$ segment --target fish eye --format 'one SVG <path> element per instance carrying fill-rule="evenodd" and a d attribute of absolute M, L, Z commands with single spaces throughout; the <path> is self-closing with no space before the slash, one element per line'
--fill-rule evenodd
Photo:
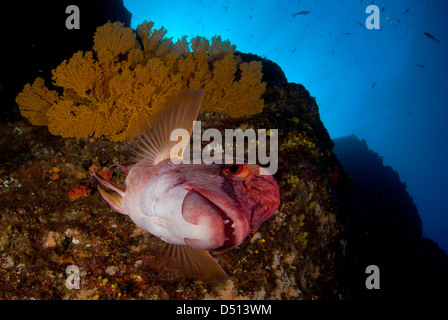
<path fill-rule="evenodd" d="M 227 175 L 234 176 L 241 178 L 245 178 L 250 172 L 250 171 L 245 165 L 239 164 L 231 164 L 233 165 L 229 165 L 224 171 Z"/>
<path fill-rule="evenodd" d="M 237 174 L 243 170 L 243 166 L 241 165 L 234 164 L 226 168 L 226 172 L 229 174 Z"/>

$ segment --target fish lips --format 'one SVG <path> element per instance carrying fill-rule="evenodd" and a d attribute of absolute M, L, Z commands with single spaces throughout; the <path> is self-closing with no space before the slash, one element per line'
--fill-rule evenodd
<path fill-rule="evenodd" d="M 202 205 L 208 207 L 206 211 L 210 217 L 211 227 L 216 230 L 216 247 L 200 247 L 204 245 L 201 244 L 199 239 L 184 238 L 185 243 L 193 247 L 207 250 L 211 249 L 222 252 L 230 249 L 242 243 L 250 232 L 249 227 L 249 222 L 230 201 L 218 193 L 207 189 L 192 187 L 190 188 L 185 188 L 190 191 L 185 198 L 183 206 L 183 210 L 187 206 L 186 199 L 193 193 L 201 197 Z M 197 216 L 183 211 L 184 218 L 191 223 L 197 224 Z M 224 234 L 224 241 L 220 240 Z"/>

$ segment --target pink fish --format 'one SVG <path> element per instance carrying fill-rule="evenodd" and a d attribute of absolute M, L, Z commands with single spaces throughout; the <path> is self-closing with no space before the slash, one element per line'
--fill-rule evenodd
<path fill-rule="evenodd" d="M 134 163 L 129 169 L 118 164 L 127 174 L 125 192 L 92 172 L 100 183 L 115 192 L 107 192 L 98 186 L 102 196 L 116 212 L 129 215 L 138 227 L 147 231 L 164 241 L 163 252 L 183 275 L 210 281 L 227 279 L 227 275 L 216 260 L 209 254 L 207 250 L 225 251 L 241 244 L 249 234 L 254 233 L 263 222 L 274 214 L 280 202 L 278 185 L 273 177 L 263 168 L 255 164 L 174 164 L 169 156 L 182 158 L 188 143 L 183 144 L 180 153 L 171 155 L 174 146 L 179 145 L 179 141 L 170 141 L 170 134 L 174 129 L 183 128 L 190 136 L 202 102 L 202 90 L 191 90 L 170 98 L 153 120 L 151 129 L 144 129 L 134 144 Z"/>

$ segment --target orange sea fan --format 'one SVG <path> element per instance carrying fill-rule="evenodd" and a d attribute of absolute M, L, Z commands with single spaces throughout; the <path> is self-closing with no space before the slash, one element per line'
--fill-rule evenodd
<path fill-rule="evenodd" d="M 68 137 L 79 138 L 93 136 L 97 130 L 105 126 L 106 122 L 104 118 L 98 113 L 87 106 L 83 105 L 75 106 L 73 101 L 67 100 L 60 100 L 51 107 L 46 114 L 49 121 L 48 127 L 50 132 L 55 135 L 60 135 L 64 137 Z"/>
<path fill-rule="evenodd" d="M 46 87 L 42 78 L 37 78 L 32 85 L 27 84 L 16 99 L 22 115 L 35 125 L 46 125 L 52 134 L 75 138 L 106 135 L 115 141 L 123 141 L 132 137 L 135 133 L 135 125 L 145 118 L 149 123 L 152 117 L 162 106 L 167 97 L 186 89 L 204 88 L 203 111 L 222 113 L 232 117 L 249 116 L 262 111 L 263 103 L 261 96 L 265 89 L 266 84 L 261 82 L 261 62 L 242 63 L 235 54 L 235 46 L 219 37 L 213 37 L 210 41 L 202 37 L 193 38 L 189 43 L 185 36 L 175 42 L 165 37 L 167 32 L 164 28 L 153 30 L 153 22 L 145 22 L 137 27 L 136 31 L 142 42 L 143 46 L 137 40 L 136 33 L 119 22 L 114 22 L 98 27 L 94 37 L 93 51 L 78 51 L 69 59 L 64 61 L 53 70 L 53 84 L 62 89 L 61 94 Z"/>
<path fill-rule="evenodd" d="M 123 23 L 119 22 L 107 23 L 105 25 L 98 27 L 94 37 L 94 43 L 93 48 L 100 62 L 106 62 L 115 61 L 120 55 L 128 53 L 131 49 L 138 48 L 139 46 L 135 33 L 131 28 L 124 27 Z"/>
<path fill-rule="evenodd" d="M 48 120 L 46 116 L 46 113 L 51 106 L 57 102 L 59 98 L 57 92 L 53 90 L 49 90 L 44 84 L 44 78 L 37 77 L 32 85 L 26 84 L 22 92 L 20 92 L 16 98 L 16 101 L 20 108 L 22 115 L 30 121 L 33 125 L 46 126 L 48 125 Z"/>
<path fill-rule="evenodd" d="M 65 88 L 66 89 L 71 89 L 79 95 L 90 100 L 92 98 L 91 93 L 102 75 L 96 62 L 93 58 L 93 52 L 91 51 L 86 52 L 78 51 L 72 57 L 69 61 L 65 60 L 55 69 L 53 71 L 53 79 L 56 86 Z"/>

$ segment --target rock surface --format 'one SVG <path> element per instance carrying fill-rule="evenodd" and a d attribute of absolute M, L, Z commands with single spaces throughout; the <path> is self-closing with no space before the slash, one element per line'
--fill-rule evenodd
<path fill-rule="evenodd" d="M 275 176 L 280 188 L 281 204 L 277 213 L 262 225 L 255 236 L 235 249 L 215 256 L 230 276 L 227 282 L 216 284 L 206 284 L 189 279 L 181 279 L 166 270 L 151 248 L 158 239 L 137 228 L 129 218 L 112 211 L 96 191 L 96 182 L 87 171 L 93 162 L 101 169 L 113 163 L 124 163 L 128 156 L 126 143 L 111 143 L 106 138 L 90 139 L 63 139 L 50 135 L 45 128 L 31 127 L 22 119 L 2 128 L 0 145 L 2 157 L 0 200 L 3 206 L 0 221 L 1 243 L 0 276 L 5 282 L 0 296 L 5 299 L 270 299 L 312 299 L 345 297 L 342 228 L 340 223 L 341 209 L 334 186 L 343 182 L 343 178 L 329 180 L 330 173 L 342 169 L 331 151 L 332 143 L 320 120 L 315 101 L 301 85 L 285 83 L 270 83 L 265 94 L 266 107 L 263 112 L 249 119 L 234 120 L 218 114 L 199 114 L 203 130 L 211 127 L 220 129 L 231 128 L 279 129 L 279 169 Z M 81 289 L 67 289 L 65 270 L 70 264 L 80 268 Z M 82 184 L 92 192 L 71 200 L 68 193 Z M 123 174 L 118 171 L 111 177 L 116 184 L 124 180 Z"/>
<path fill-rule="evenodd" d="M 448 256 L 436 243 L 422 235 L 422 223 L 416 207 L 412 199 L 406 190 L 406 184 L 400 181 L 398 173 L 389 166 L 384 166 L 382 159 L 378 154 L 369 149 L 365 140 L 360 140 L 355 135 L 334 140 L 335 146 L 334 150 L 347 172 L 353 180 L 353 186 L 351 214 L 349 232 L 347 236 L 350 240 L 347 247 L 349 253 L 347 263 L 349 270 L 351 287 L 350 296 L 354 298 L 373 298 L 404 299 L 429 298 L 440 299 L 448 297 L 447 291 L 448 283 Z M 380 272 L 380 290 L 367 290 L 365 286 L 359 279 L 367 276 L 365 272 L 367 265 L 378 265 Z"/>
<path fill-rule="evenodd" d="M 264 112 L 249 119 L 234 120 L 218 114 L 200 114 L 204 130 L 208 128 L 279 129 L 279 169 L 275 177 L 279 183 L 282 203 L 277 213 L 261 227 L 254 237 L 235 249 L 215 256 L 230 276 L 227 282 L 213 285 L 179 278 L 166 270 L 152 249 L 158 239 L 137 228 L 129 218 L 112 211 L 102 199 L 88 170 L 93 163 L 101 169 L 113 163 L 124 163 L 129 156 L 126 143 L 112 143 L 106 138 L 73 140 L 52 136 L 45 128 L 31 127 L 18 113 L 13 100 L 25 83 L 32 81 L 38 75 L 50 81 L 50 71 L 62 60 L 71 56 L 75 51 L 89 49 L 94 29 L 108 20 L 120 20 L 129 25 L 130 15 L 120 1 L 80 1 L 81 30 L 65 29 L 66 8 L 70 3 L 62 0 L 56 5 L 52 2 L 16 2 L 2 28 L 10 31 L 5 40 L 17 46 L 10 50 L 2 50 L 2 61 L 8 61 L 9 69 L 2 71 L 2 121 L 6 124 L 0 127 L 0 204 L 0 276 L 2 287 L 0 298 L 7 299 L 233 299 L 308 299 L 344 297 L 343 256 L 342 228 L 337 217 L 341 210 L 335 187 L 345 180 L 333 174 L 341 167 L 331 150 L 333 144 L 321 122 L 315 101 L 301 85 L 287 83 L 282 71 L 275 63 L 264 60 L 264 81 L 268 81 Z M 80 289 L 67 289 L 66 284 L 66 267 L 76 265 L 80 272 Z M 119 170 L 111 177 L 114 183 L 123 183 L 124 175 Z M 254 55 L 240 53 L 243 60 L 260 59 Z M 9 28 L 19 17 L 24 22 L 13 29 Z"/>

